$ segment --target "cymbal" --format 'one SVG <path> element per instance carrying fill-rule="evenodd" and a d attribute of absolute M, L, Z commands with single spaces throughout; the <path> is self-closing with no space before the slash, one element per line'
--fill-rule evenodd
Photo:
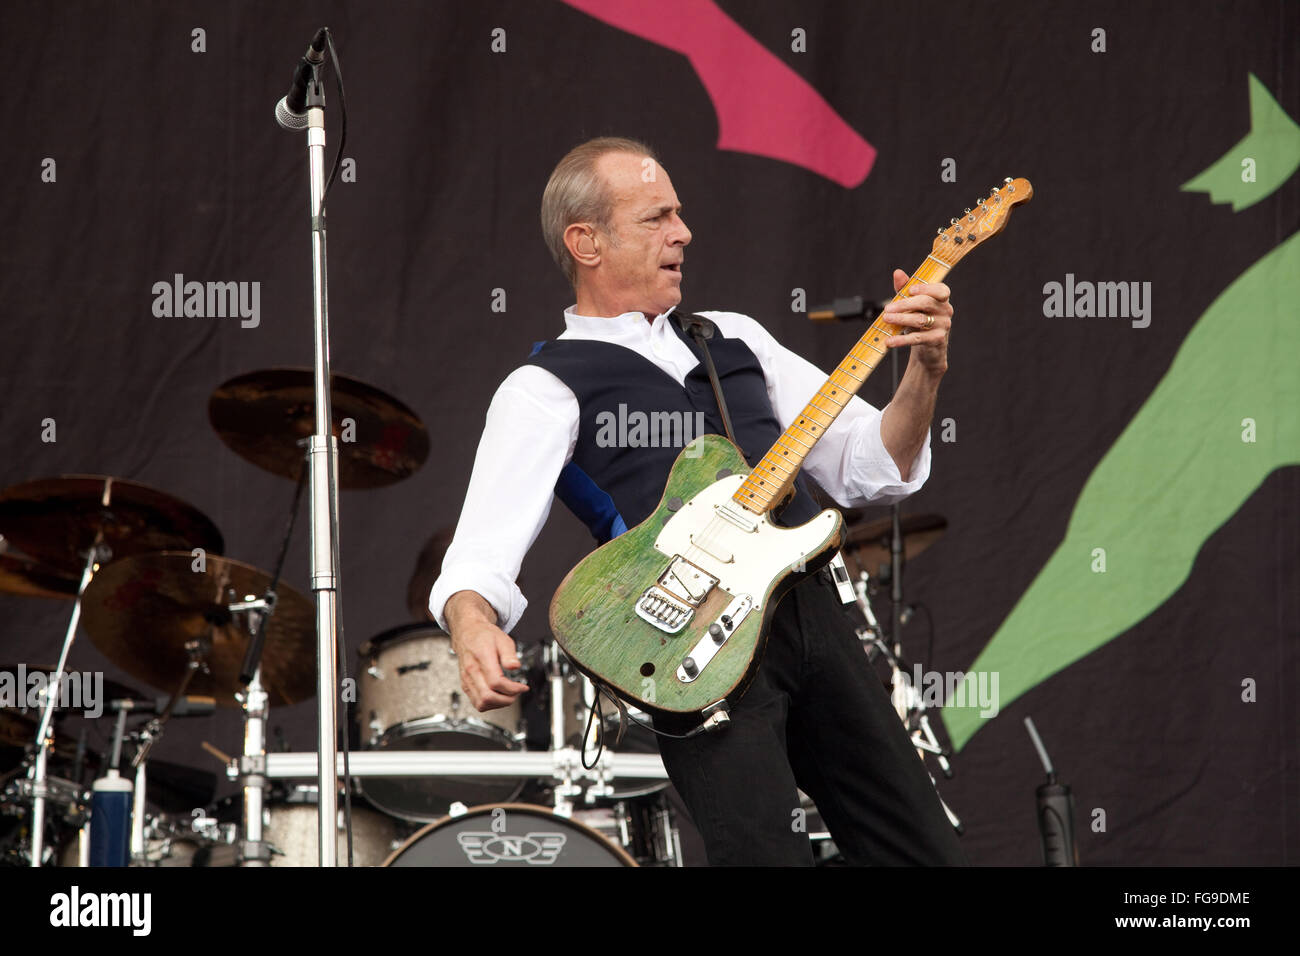
<path fill-rule="evenodd" d="M 12 554 L 0 554 L 0 593 L 60 599 L 74 599 L 80 583 L 78 578 L 45 567 L 34 561 Z"/>
<path fill-rule="evenodd" d="M 219 386 L 209 399 L 209 420 L 223 442 L 243 458 L 269 472 L 296 481 L 304 463 L 305 447 L 298 444 L 315 433 L 315 398 L 311 368 L 271 368 L 238 376 Z M 339 487 L 346 489 L 368 489 L 391 485 L 414 474 L 428 457 L 430 447 L 427 429 L 412 409 L 384 391 L 355 379 L 334 373 L 331 379 L 331 403 L 334 435 L 340 438 L 338 465 Z M 351 418 L 356 425 L 345 435 L 341 422 Z"/>
<path fill-rule="evenodd" d="M 229 612 L 227 604 L 262 597 L 272 576 L 252 566 L 231 559 L 208 555 L 203 572 L 193 570 L 190 552 L 163 552 L 130 556 L 100 567 L 84 594 L 82 622 L 93 643 L 122 670 L 153 687 L 171 693 L 183 680 L 189 659 L 184 645 L 191 640 L 203 641 L 208 672 L 197 671 L 186 693 L 215 697 L 218 706 L 236 707 L 234 695 L 241 688 L 238 677 L 248 643 L 248 614 Z M 316 687 L 314 602 L 282 580 L 278 587 L 278 604 L 268 621 L 261 664 L 262 682 L 273 705 L 288 705 L 313 697 Z"/>
<path fill-rule="evenodd" d="M 225 542 L 214 524 L 200 511 L 173 496 L 141 484 L 106 476 L 61 476 L 14 485 L 0 492 L 0 534 L 27 556 L 52 571 L 75 577 L 74 594 L 85 565 L 85 553 L 98 539 L 110 549 L 112 558 L 171 549 L 203 548 L 208 554 L 220 554 Z"/>
<path fill-rule="evenodd" d="M 847 560 L 857 564 L 859 569 L 875 574 L 881 564 L 887 564 L 891 561 L 892 518 L 888 516 L 868 522 L 861 520 L 862 511 L 843 510 L 848 529 L 845 542 L 841 549 Z M 943 516 L 932 514 L 905 515 L 900 518 L 904 556 L 909 559 L 914 558 L 935 542 L 943 535 L 948 523 Z"/>

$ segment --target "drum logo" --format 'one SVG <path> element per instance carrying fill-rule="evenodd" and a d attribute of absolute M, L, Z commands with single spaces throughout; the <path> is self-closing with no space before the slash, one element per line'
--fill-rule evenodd
<path fill-rule="evenodd" d="M 481 831 L 458 833 L 457 838 L 462 849 L 471 863 L 478 865 L 493 865 L 497 863 L 526 863 L 532 865 L 550 865 L 555 862 L 566 842 L 565 834 L 557 832 L 531 832 L 523 836 Z"/>

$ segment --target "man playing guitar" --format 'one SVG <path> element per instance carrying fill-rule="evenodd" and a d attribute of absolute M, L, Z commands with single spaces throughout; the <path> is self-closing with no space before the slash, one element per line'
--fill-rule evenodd
<path fill-rule="evenodd" d="M 682 299 L 684 252 L 692 237 L 670 178 L 649 148 L 632 140 L 604 138 L 577 146 L 557 165 L 543 196 L 541 225 L 552 254 L 574 288 L 576 304 L 564 312 L 566 331 L 503 381 L 490 406 L 459 525 L 429 600 L 430 613 L 450 634 L 459 660 L 463 690 L 480 711 L 506 706 L 528 688 L 502 673 L 520 666 L 509 632 L 527 605 L 515 582 L 522 562 L 548 516 L 556 479 L 580 457 L 585 492 L 603 516 L 592 532 L 606 539 L 635 524 L 658 502 L 668 471 L 636 464 L 647 459 L 637 443 L 595 448 L 584 421 L 624 406 L 653 415 L 636 403 L 653 388 L 680 389 L 714 423 L 719 417 L 694 345 L 672 319 Z M 711 864 L 811 865 L 814 859 L 800 820 L 799 787 L 812 796 L 845 859 L 854 864 L 962 864 L 966 860 L 926 772 L 874 672 L 827 576 L 819 574 L 794 587 L 775 610 L 766 652 L 752 683 L 730 712 L 730 726 L 721 733 L 659 738 L 664 762 L 703 837 Z M 917 491 L 930 472 L 929 430 L 940 380 L 947 369 L 947 342 L 953 313 L 946 284 L 918 282 L 886 309 L 890 323 L 908 330 L 886 344 L 911 347 L 907 369 L 893 398 L 882 412 L 854 396 L 805 461 L 805 470 L 842 505 L 887 504 Z M 766 433 L 787 425 L 824 379 L 822 371 L 783 347 L 753 319 L 735 313 L 709 312 L 724 370 L 723 391 L 751 466 L 766 447 Z M 802 484 L 781 520 L 812 505 Z M 907 272 L 894 271 L 896 292 L 909 282 Z"/>

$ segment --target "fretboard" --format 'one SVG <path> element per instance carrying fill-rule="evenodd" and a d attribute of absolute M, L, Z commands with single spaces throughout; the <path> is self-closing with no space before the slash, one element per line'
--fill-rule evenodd
<path fill-rule="evenodd" d="M 885 342 L 903 328 L 887 323 L 881 313 L 813 397 L 740 486 L 732 498 L 743 508 L 755 514 L 763 514 L 781 503 L 791 494 L 795 478 L 807 455 L 886 354 Z M 907 297 L 907 290 L 916 282 L 941 282 L 951 267 L 932 256 L 928 256 L 893 301 Z"/>

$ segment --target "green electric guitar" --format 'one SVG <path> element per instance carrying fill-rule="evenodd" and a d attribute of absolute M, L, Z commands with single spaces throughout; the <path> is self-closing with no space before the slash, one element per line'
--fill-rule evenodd
<path fill-rule="evenodd" d="M 675 460 L 659 505 L 645 521 L 597 549 L 570 571 L 556 592 L 550 608 L 550 624 L 559 645 L 578 668 L 628 702 L 651 713 L 701 717 L 708 729 L 726 724 L 728 706 L 745 691 L 757 668 L 775 606 L 791 587 L 829 562 L 842 542 L 843 522 L 837 510 L 826 510 L 799 527 L 785 528 L 773 524 L 769 516 L 794 494 L 794 479 L 805 457 L 887 352 L 883 343 L 902 329 L 886 322 L 882 313 L 752 471 L 736 446 L 719 435 L 701 435 Z M 940 282 L 957 262 L 1004 227 L 1013 207 L 1032 198 L 1032 185 L 1024 179 L 1006 180 L 938 235 L 930 253 L 908 282 Z"/>

